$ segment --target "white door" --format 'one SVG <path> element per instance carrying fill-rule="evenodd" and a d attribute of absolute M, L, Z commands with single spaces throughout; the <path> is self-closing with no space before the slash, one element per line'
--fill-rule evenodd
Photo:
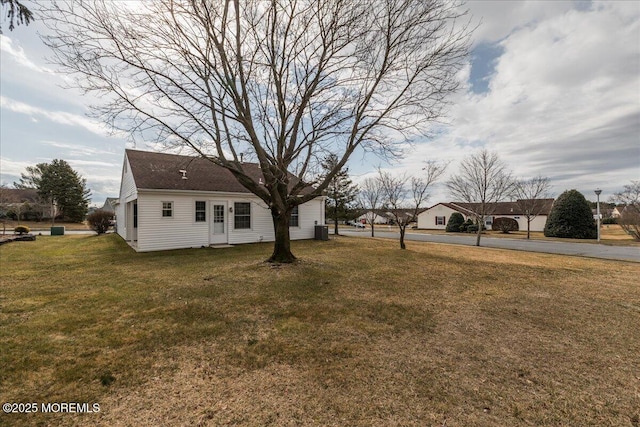
<path fill-rule="evenodd" d="M 224 244 L 228 243 L 227 234 L 227 202 L 223 201 L 212 201 L 211 204 L 210 229 L 210 244 Z"/>

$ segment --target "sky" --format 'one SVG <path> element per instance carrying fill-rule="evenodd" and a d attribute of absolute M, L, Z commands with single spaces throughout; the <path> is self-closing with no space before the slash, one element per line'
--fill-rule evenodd
<path fill-rule="evenodd" d="M 550 178 L 554 198 L 567 189 L 578 189 L 588 200 L 595 200 L 594 189 L 602 188 L 601 202 L 633 180 L 640 180 L 640 1 L 471 1 L 466 4 L 476 28 L 468 64 L 460 74 L 461 90 L 452 97 L 445 123 L 434 128 L 434 136 L 416 141 L 403 157 L 390 164 L 371 156 L 354 155 L 348 164 L 355 182 L 373 174 L 378 165 L 395 173 L 419 175 L 426 160 L 449 163 L 441 182 L 433 187 L 428 205 L 452 200 L 443 183 L 457 168 L 462 159 L 483 148 L 497 152 L 516 177 L 525 178 L 541 175 Z M 106 126 L 88 116 L 89 106 L 94 100 L 72 89 L 64 89 L 67 76 L 55 72 L 46 59 L 51 54 L 37 35 L 48 31 L 40 21 L 9 31 L 5 20 L 0 37 L 0 183 L 10 186 L 28 166 L 63 158 L 85 178 L 92 193 L 92 205 L 102 206 L 106 197 L 118 197 L 124 150 L 134 146 L 124 135 L 111 133 Z"/>

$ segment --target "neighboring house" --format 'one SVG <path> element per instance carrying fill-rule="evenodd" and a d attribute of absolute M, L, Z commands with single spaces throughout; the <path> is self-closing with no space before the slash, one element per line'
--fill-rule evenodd
<path fill-rule="evenodd" d="M 119 200 L 116 205 L 117 233 L 139 252 L 218 245 L 250 243 L 275 240 L 273 221 L 270 211 L 264 202 L 240 184 L 229 171 L 203 158 L 132 150 L 125 151 Z M 323 225 L 325 220 L 324 199 L 319 197 L 297 207 L 292 215 L 290 232 L 291 240 L 314 238 L 315 225 Z M 262 182 L 262 172 L 257 164 L 243 163 L 244 170 L 258 182 Z M 294 182 L 297 178 L 290 176 Z"/>
<path fill-rule="evenodd" d="M 390 222 L 392 214 L 390 212 L 383 210 L 370 210 L 357 217 L 356 221 L 369 223 L 372 218 L 374 224 L 387 224 Z"/>
<path fill-rule="evenodd" d="M 425 210 L 418 215 L 418 229 L 436 229 L 445 230 L 448 221 L 452 213 L 457 212 L 461 213 L 465 219 L 473 218 L 472 210 L 478 204 L 467 203 L 452 202 L 448 203 L 439 203 Z M 521 210 L 517 202 L 499 202 L 494 204 L 493 208 L 493 213 L 485 218 L 485 226 L 490 229 L 495 218 L 502 217 L 511 218 L 517 221 L 519 226 L 519 230 L 523 231 L 527 229 L 527 218 Z M 531 231 L 543 231 L 547 217 L 551 210 L 554 199 L 538 199 L 542 206 L 542 211 L 531 222 L 530 227 Z"/>
<path fill-rule="evenodd" d="M 102 208 L 100 208 L 104 211 L 108 212 L 115 213 L 116 207 L 118 203 L 118 198 L 109 197 L 107 198 L 106 198 L 105 202 Z"/>
<path fill-rule="evenodd" d="M 398 209 L 394 210 L 390 210 L 387 214 L 390 222 L 389 223 L 393 225 L 396 223 L 396 218 L 403 222 L 409 223 L 417 221 L 416 217 L 414 216 L 415 212 L 415 209 Z"/>
<path fill-rule="evenodd" d="M 627 205 L 618 205 L 614 207 L 611 213 L 611 217 L 616 218 L 620 218 L 626 206 Z"/>
<path fill-rule="evenodd" d="M 36 189 L 12 189 L 4 187 L 0 189 L 0 217 L 13 217 L 17 220 L 30 220 L 41 221 L 49 212 L 50 206 L 42 201 Z"/>

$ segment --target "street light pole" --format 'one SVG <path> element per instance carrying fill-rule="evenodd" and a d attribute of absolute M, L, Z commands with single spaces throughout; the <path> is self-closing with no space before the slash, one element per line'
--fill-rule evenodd
<path fill-rule="evenodd" d="M 597 242 L 600 243 L 601 236 L 600 223 L 600 214 L 599 197 L 602 191 L 602 190 L 598 188 L 594 191 L 597 196 Z"/>

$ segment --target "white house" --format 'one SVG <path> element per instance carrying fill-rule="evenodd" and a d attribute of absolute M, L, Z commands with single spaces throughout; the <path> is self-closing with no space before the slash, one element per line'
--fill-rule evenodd
<path fill-rule="evenodd" d="M 616 205 L 613 209 L 610 216 L 613 218 L 620 218 L 626 206 L 624 205 Z"/>
<path fill-rule="evenodd" d="M 241 185 L 229 171 L 203 158 L 133 150 L 126 150 L 123 166 L 119 202 L 116 206 L 117 233 L 139 252 L 218 245 L 250 243 L 276 240 L 271 213 L 264 202 Z M 323 225 L 325 220 L 324 201 L 321 196 L 297 207 L 292 214 L 290 231 L 291 239 L 314 239 L 315 225 Z M 257 183 L 264 178 L 258 164 L 244 163 L 243 168 Z"/>
<path fill-rule="evenodd" d="M 472 211 L 476 204 L 467 203 L 451 202 L 449 203 L 439 203 L 425 210 L 418 215 L 418 229 L 434 229 L 445 230 L 448 221 L 452 213 L 457 212 L 461 213 L 465 220 L 473 217 Z M 520 205 L 516 202 L 497 202 L 492 207 L 493 213 L 489 216 L 485 217 L 485 226 L 490 230 L 494 219 L 501 217 L 511 218 L 518 222 L 519 230 L 527 230 L 527 218 L 521 209 Z M 535 199 L 535 202 L 539 202 L 541 205 L 540 213 L 531 221 L 530 228 L 531 231 L 543 231 L 548 216 L 551 210 L 554 199 Z"/>
<path fill-rule="evenodd" d="M 373 224 L 388 224 L 392 215 L 391 213 L 386 211 L 380 210 L 369 210 L 361 215 L 355 219 L 359 222 L 365 222 L 370 223 L 373 218 Z"/>

